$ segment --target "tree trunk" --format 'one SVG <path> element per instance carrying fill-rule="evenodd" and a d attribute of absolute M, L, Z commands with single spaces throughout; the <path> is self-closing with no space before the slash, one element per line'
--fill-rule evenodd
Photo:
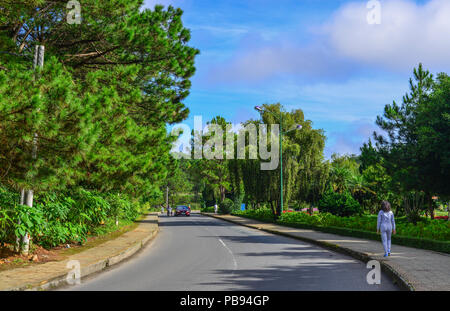
<path fill-rule="evenodd" d="M 19 253 L 21 249 L 21 241 L 20 237 L 16 237 L 15 252 Z M 24 205 L 25 199 L 25 189 L 21 188 L 23 189 L 20 189 L 20 200 L 19 204 L 22 205 Z M 18 225 L 20 225 L 20 219 L 18 222 Z"/>
<path fill-rule="evenodd" d="M 270 204 L 272 212 L 274 216 L 275 219 L 276 216 L 276 211 L 274 207 L 273 201 L 270 201 Z"/>
<path fill-rule="evenodd" d="M 35 48 L 35 52 L 33 65 L 34 69 L 38 68 L 43 68 L 44 64 L 44 59 L 45 47 L 41 45 L 37 45 Z M 29 252 L 29 247 L 30 237 L 28 231 L 22 239 L 22 251 L 21 249 L 22 254 L 27 255 Z M 32 151 L 32 157 L 34 161 L 37 157 L 37 149 L 38 137 L 37 133 L 34 133 Z M 34 206 L 33 205 L 33 194 L 34 196 L 33 190 L 27 190 L 26 193 L 25 204 L 30 207 Z"/>
<path fill-rule="evenodd" d="M 431 196 L 429 196 L 428 208 L 431 219 L 434 219 L 434 202 Z"/>
<path fill-rule="evenodd" d="M 22 246 L 21 253 L 25 255 L 28 255 L 30 247 L 30 236 L 28 232 L 25 234 L 22 239 Z M 34 195 L 33 190 L 27 190 L 26 193 L 25 201 L 25 205 L 32 207 L 33 205 L 33 197 Z"/>
<path fill-rule="evenodd" d="M 220 186 L 219 189 L 220 191 L 221 201 L 222 203 L 225 199 L 225 188 L 222 186 Z"/>
<path fill-rule="evenodd" d="M 276 211 L 275 215 L 276 219 L 280 217 L 281 215 L 281 206 L 280 201 L 277 200 L 276 203 Z"/>
<path fill-rule="evenodd" d="M 168 210 L 169 206 L 169 197 L 168 199 L 169 191 L 169 186 L 167 186 L 166 189 L 166 207 Z"/>

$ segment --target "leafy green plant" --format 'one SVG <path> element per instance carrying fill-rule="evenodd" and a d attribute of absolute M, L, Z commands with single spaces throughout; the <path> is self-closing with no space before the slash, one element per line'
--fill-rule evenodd
<path fill-rule="evenodd" d="M 30 234 L 32 237 L 41 235 L 45 224 L 44 213 L 37 207 L 31 207 L 24 205 L 18 205 L 14 207 L 13 219 L 13 223 L 15 236 L 19 238 L 24 236 L 26 234 Z"/>
<path fill-rule="evenodd" d="M 214 206 L 210 206 L 212 207 L 205 207 L 201 209 L 201 212 L 208 213 L 214 213 L 215 211 Z"/>
<path fill-rule="evenodd" d="M 231 199 L 225 198 L 225 200 L 220 203 L 219 206 L 219 213 L 222 214 L 229 214 L 232 212 L 234 203 Z"/>
<path fill-rule="evenodd" d="M 233 212 L 233 215 L 242 216 L 249 218 L 270 222 L 274 221 L 274 216 L 271 210 L 266 208 L 261 208 L 259 209 L 250 209 L 243 211 L 239 211 Z"/>
<path fill-rule="evenodd" d="M 341 216 L 349 216 L 361 213 L 362 209 L 358 201 L 357 201 L 351 196 L 350 192 L 346 191 L 340 193 L 329 190 L 324 194 L 322 198 L 319 202 L 319 210 L 322 212 L 328 212 L 334 215 Z"/>
<path fill-rule="evenodd" d="M 326 213 L 321 213 L 310 215 L 304 212 L 294 212 L 290 213 L 283 213 L 278 220 L 279 223 L 289 225 L 303 224 L 325 228 L 344 228 L 354 230 L 360 230 L 370 232 L 375 232 L 377 224 L 377 215 L 371 215 L 342 217 Z M 450 222 L 438 220 L 434 220 L 423 218 L 415 225 L 407 221 L 407 217 L 398 217 L 396 220 L 396 229 L 399 236 L 423 239 L 437 240 L 442 241 L 450 241 Z M 270 222 L 274 221 L 270 209 L 256 209 L 236 212 L 232 214 L 235 215 Z"/>

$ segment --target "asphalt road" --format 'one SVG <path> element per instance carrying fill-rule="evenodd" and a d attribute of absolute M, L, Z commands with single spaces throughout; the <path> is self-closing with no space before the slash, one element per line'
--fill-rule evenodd
<path fill-rule="evenodd" d="M 67 287 L 62 290 L 150 290 L 154 291 L 237 290 L 263 291 L 268 290 L 298 291 L 311 290 L 398 290 L 388 277 L 382 273 L 381 285 L 368 285 L 365 277 L 369 271 L 364 264 L 350 257 L 293 239 L 263 232 L 194 213 L 191 217 L 160 217 L 160 233 L 146 248 L 131 259 L 96 275 L 83 279 L 81 285 Z"/>

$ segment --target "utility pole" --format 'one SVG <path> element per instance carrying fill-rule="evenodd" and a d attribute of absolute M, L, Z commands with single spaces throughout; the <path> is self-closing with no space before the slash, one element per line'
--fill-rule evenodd
<path fill-rule="evenodd" d="M 283 213 L 283 151 L 282 146 L 283 136 L 283 132 L 282 121 L 283 123 L 282 116 L 282 112 L 283 114 L 281 107 L 280 108 L 280 137 L 279 141 L 280 157 L 280 203 L 280 215 L 277 216 L 281 216 Z"/>
<path fill-rule="evenodd" d="M 36 45 L 33 63 L 33 68 L 36 70 L 39 66 L 39 68 L 43 68 L 44 64 L 44 59 L 45 47 L 41 45 Z M 25 190 L 24 203 L 21 195 L 21 204 L 25 203 L 26 206 L 33 207 L 33 199 L 34 193 L 32 189 Z M 29 253 L 29 241 L 30 239 L 28 231 L 23 237 L 22 242 L 22 253 L 26 255 Z M 32 158 L 34 161 L 37 157 L 37 142 L 38 136 L 35 132 L 32 144 Z"/>

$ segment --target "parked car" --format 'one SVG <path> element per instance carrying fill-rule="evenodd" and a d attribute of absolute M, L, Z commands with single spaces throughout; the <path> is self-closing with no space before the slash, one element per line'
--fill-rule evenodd
<path fill-rule="evenodd" d="M 190 208 L 187 206 L 177 206 L 176 210 L 175 211 L 175 216 L 183 215 L 188 216 L 190 216 L 191 212 Z"/>

